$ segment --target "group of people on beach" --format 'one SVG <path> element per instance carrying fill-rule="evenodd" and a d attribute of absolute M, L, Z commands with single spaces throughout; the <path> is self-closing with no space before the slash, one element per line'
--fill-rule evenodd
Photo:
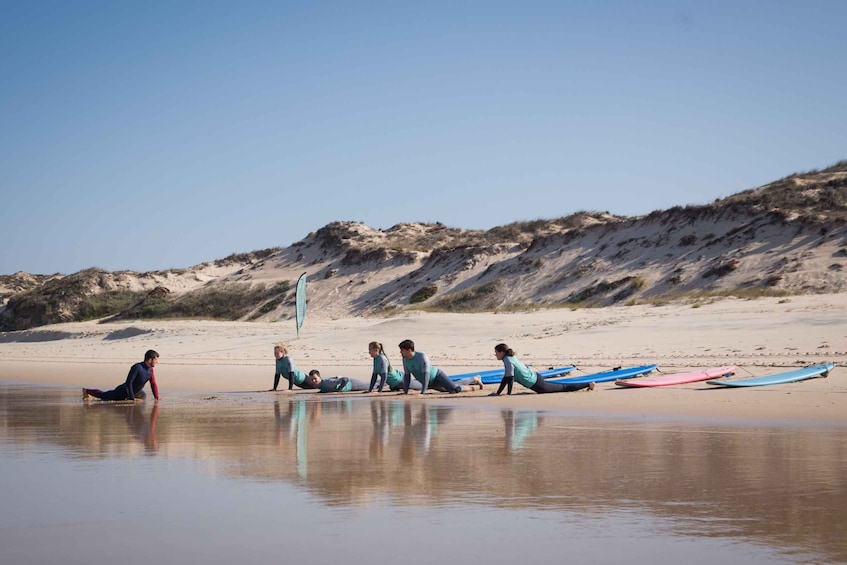
<path fill-rule="evenodd" d="M 373 370 L 369 384 L 356 378 L 342 377 L 324 378 L 316 368 L 307 374 L 299 370 L 283 342 L 274 345 L 275 371 L 272 391 L 277 391 L 282 378 L 288 382 L 288 391 L 296 386 L 305 389 L 314 389 L 321 393 L 358 391 L 368 393 L 385 391 L 401 391 L 407 395 L 411 389 L 424 394 L 430 389 L 448 393 L 457 393 L 485 388 L 480 376 L 453 380 L 441 369 L 432 364 L 425 352 L 416 351 L 414 342 L 408 338 L 399 343 L 400 354 L 403 360 L 403 371 L 392 367 L 381 343 L 375 341 L 368 343 L 368 351 L 373 360 Z M 503 342 L 494 347 L 495 357 L 504 364 L 504 374 L 497 390 L 491 396 L 499 396 L 505 391 L 510 396 L 515 382 L 537 393 L 570 392 L 583 389 L 594 390 L 594 383 L 580 384 L 567 384 L 548 382 L 537 373 L 519 360 L 512 349 Z M 83 399 L 95 398 L 110 401 L 144 399 L 146 395 L 143 389 L 149 381 L 155 399 L 159 401 L 159 393 L 154 371 L 159 355 L 155 350 L 145 352 L 144 360 L 132 366 L 124 383 L 109 391 L 83 388 Z"/>
<path fill-rule="evenodd" d="M 386 386 L 391 391 L 401 391 L 407 395 L 410 389 L 424 394 L 430 389 L 448 393 L 458 393 L 485 387 L 479 376 L 453 380 L 442 370 L 432 364 L 425 352 L 416 351 L 414 341 L 407 339 L 399 343 L 400 354 L 403 360 L 403 371 L 393 368 L 380 342 L 369 342 L 368 351 L 373 360 L 373 368 L 370 384 L 355 378 L 342 377 L 324 378 L 317 369 L 306 374 L 298 370 L 284 343 L 279 343 L 273 348 L 276 361 L 276 370 L 272 392 L 277 390 L 281 379 L 288 380 L 288 391 L 295 386 L 306 389 L 315 389 L 321 392 L 345 392 L 356 391 L 369 393 L 375 390 L 382 393 Z M 491 396 L 500 396 L 505 389 L 510 396 L 514 381 L 537 393 L 569 392 L 584 389 L 594 390 L 594 383 L 580 384 L 566 384 L 547 382 L 536 372 L 517 359 L 513 350 L 503 343 L 495 345 L 495 355 L 504 365 L 504 375 L 496 392 Z"/>
<path fill-rule="evenodd" d="M 355 391 L 371 393 L 376 388 L 377 392 L 383 392 L 387 384 L 389 391 L 402 391 L 406 394 L 411 390 L 419 391 L 423 394 L 429 389 L 450 393 L 456 393 L 472 390 L 477 386 L 481 391 L 484 386 L 479 376 L 453 381 L 440 369 L 431 364 L 426 353 L 415 351 L 415 344 L 410 340 L 405 340 L 399 344 L 404 371 L 393 368 L 385 352 L 382 344 L 374 341 L 369 343 L 368 350 L 373 360 L 373 368 L 370 384 L 355 378 L 342 377 L 323 378 L 318 370 L 312 370 L 307 374 L 298 370 L 284 343 L 278 343 L 274 348 L 274 355 L 276 359 L 276 371 L 272 391 L 276 391 L 281 378 L 288 381 L 288 391 L 295 386 L 305 389 L 316 389 L 320 392 L 346 392 Z"/>

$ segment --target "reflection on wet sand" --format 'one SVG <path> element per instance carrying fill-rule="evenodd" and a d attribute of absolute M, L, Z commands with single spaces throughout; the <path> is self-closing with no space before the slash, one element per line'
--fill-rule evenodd
<path fill-rule="evenodd" d="M 804 556 L 821 554 L 833 562 L 847 562 L 847 442 L 841 429 L 805 427 L 739 427 L 651 422 L 614 422 L 552 415 L 523 410 L 484 411 L 440 405 L 434 402 L 360 396 L 319 399 L 312 395 L 297 395 L 276 400 L 246 398 L 197 400 L 146 405 L 83 404 L 70 398 L 66 391 L 40 390 L 36 398 L 24 388 L 0 386 L 1 442 L 16 445 L 54 445 L 74 457 L 101 458 L 150 456 L 196 458 L 219 474 L 295 484 L 332 506 L 365 504 L 376 499 L 400 505 L 484 505 L 501 508 L 540 508 L 576 512 L 587 522 L 621 510 L 649 515 L 670 535 L 738 538 Z"/>
<path fill-rule="evenodd" d="M 531 436 L 539 426 L 540 420 L 539 415 L 537 411 L 528 411 L 502 410 L 501 414 L 504 422 L 505 430 L 505 447 L 508 452 L 513 452 L 520 451 L 524 446 L 527 438 Z"/>

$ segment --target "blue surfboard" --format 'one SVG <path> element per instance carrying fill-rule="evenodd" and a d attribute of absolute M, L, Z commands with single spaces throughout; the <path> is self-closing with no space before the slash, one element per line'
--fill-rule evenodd
<path fill-rule="evenodd" d="M 818 377 L 825 377 L 835 367 L 835 363 L 826 363 L 807 367 L 800 369 L 758 377 L 734 380 L 710 380 L 705 382 L 711 385 L 726 387 L 748 387 L 774 385 L 782 384 L 800 381 Z"/>
<path fill-rule="evenodd" d="M 632 378 L 644 375 L 658 368 L 658 365 L 654 364 L 628 368 L 612 370 L 575 377 L 568 377 L 549 379 L 550 382 L 562 384 L 580 384 L 610 382 L 617 380 Z"/>
<path fill-rule="evenodd" d="M 473 372 L 455 375 L 451 375 L 449 378 L 454 381 L 466 378 L 472 378 L 476 376 L 480 376 L 484 384 L 500 384 L 504 373 L 503 367 L 498 369 L 477 372 Z M 575 366 L 567 366 L 537 371 L 540 377 L 547 379 L 563 375 L 575 369 Z"/>
<path fill-rule="evenodd" d="M 505 370 L 501 367 L 502 368 L 489 370 L 472 372 L 454 375 L 450 375 L 449 378 L 454 381 L 467 378 L 471 378 L 476 376 L 480 376 L 482 378 L 490 377 L 499 375 L 501 378 L 504 371 Z"/>

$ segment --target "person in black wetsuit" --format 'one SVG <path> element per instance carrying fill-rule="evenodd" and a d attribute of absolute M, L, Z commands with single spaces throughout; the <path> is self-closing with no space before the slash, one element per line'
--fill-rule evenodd
<path fill-rule="evenodd" d="M 154 368 L 158 361 L 159 355 L 155 350 L 148 350 L 145 354 L 144 361 L 135 364 L 131 367 L 125 382 L 110 391 L 82 388 L 83 399 L 88 401 L 91 397 L 106 401 L 114 401 L 143 399 L 147 396 L 143 390 L 144 386 L 149 382 L 154 396 L 157 402 L 160 398 L 154 372 Z"/>

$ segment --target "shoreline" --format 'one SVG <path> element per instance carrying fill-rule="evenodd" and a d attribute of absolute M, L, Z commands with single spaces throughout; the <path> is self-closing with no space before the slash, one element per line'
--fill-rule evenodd
<path fill-rule="evenodd" d="M 400 365 L 395 343 L 410 337 L 435 365 L 451 374 L 498 368 L 492 346 L 503 341 L 516 350 L 519 359 L 538 368 L 576 364 L 575 376 L 614 368 L 656 363 L 663 374 L 730 364 L 740 367 L 735 377 L 760 376 L 822 362 L 837 363 L 830 376 L 796 383 L 745 389 L 722 389 L 701 383 L 646 389 L 625 389 L 610 383 L 598 383 L 596 391 L 537 395 L 517 385 L 512 397 L 486 398 L 498 385 L 487 385 L 483 392 L 462 393 L 459 397 L 439 393 L 426 395 L 425 400 L 517 410 L 561 410 L 612 416 L 726 419 L 847 424 L 847 304 L 847 294 L 750 299 L 724 299 L 695 308 L 687 305 L 635 306 L 575 310 L 563 309 L 527 312 L 456 314 L 412 312 L 389 318 L 309 319 L 297 339 L 293 324 L 189 320 L 169 321 L 142 321 L 100 324 L 95 321 L 55 325 L 27 331 L 0 333 L 0 381 L 73 387 L 112 388 L 122 382 L 131 364 L 140 361 L 146 349 L 156 349 L 161 356 L 156 375 L 165 403 L 170 392 L 195 395 L 241 393 L 254 395 L 271 387 L 274 373 L 272 351 L 274 342 L 285 341 L 300 371 L 318 368 L 327 376 L 343 375 L 369 381 L 372 362 L 366 351 L 368 341 L 382 341 L 393 364 Z M 405 400 L 416 401 L 420 395 L 411 394 Z M 378 398 L 395 398 L 385 393 Z"/>

